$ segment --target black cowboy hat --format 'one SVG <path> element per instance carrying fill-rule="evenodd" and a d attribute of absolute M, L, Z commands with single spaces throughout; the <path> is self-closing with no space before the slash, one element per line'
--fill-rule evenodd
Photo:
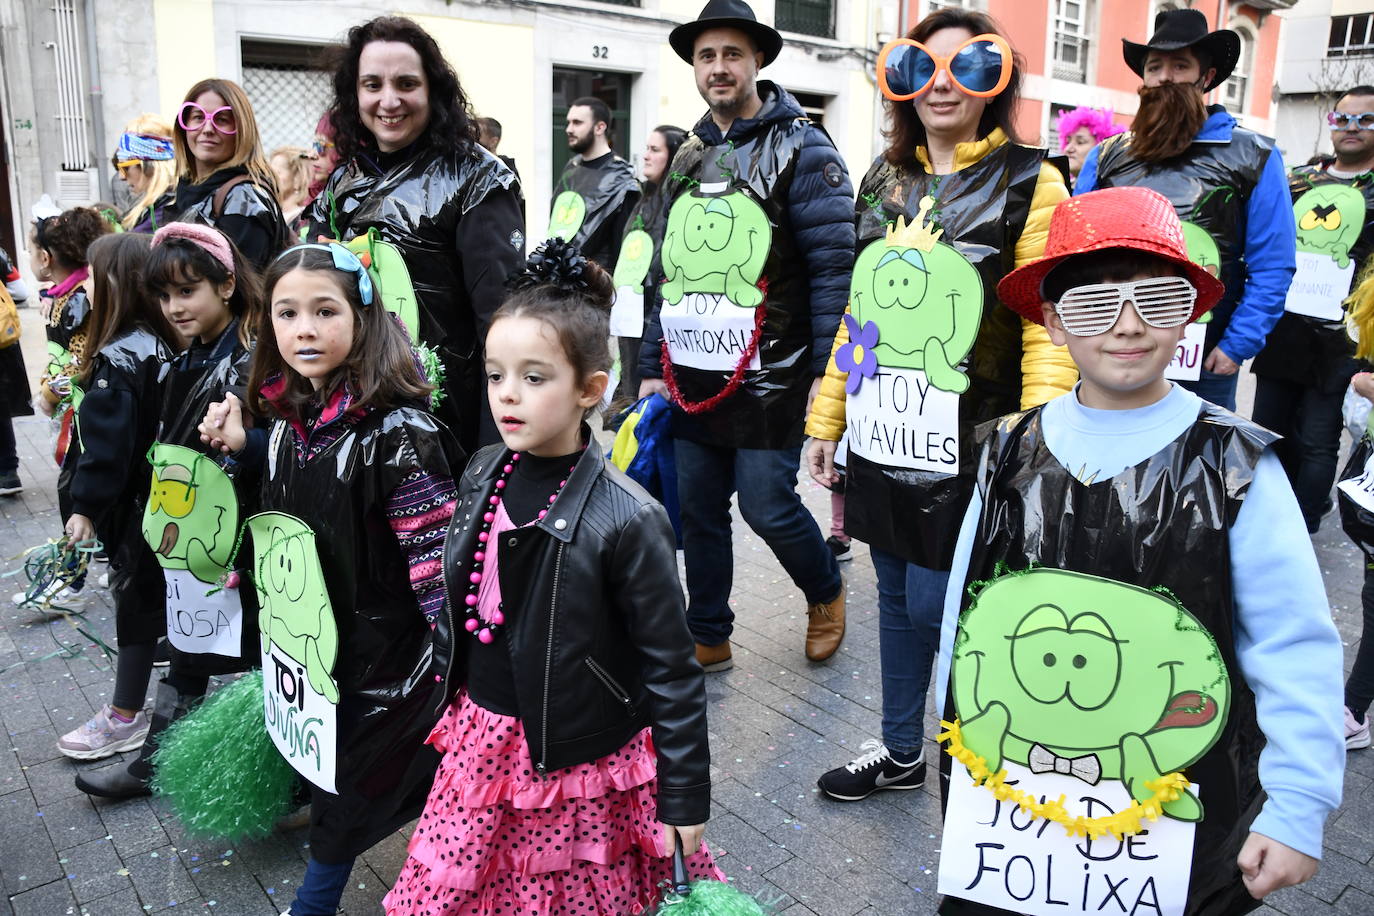
<path fill-rule="evenodd" d="M 703 32 L 712 28 L 734 28 L 743 31 L 750 36 L 764 56 L 763 67 L 772 63 L 781 51 L 783 40 L 780 34 L 772 28 L 759 22 L 750 6 L 742 0 L 709 0 L 696 20 L 677 26 L 669 35 L 669 44 L 683 60 L 689 63 L 693 62 L 695 40 Z"/>
<path fill-rule="evenodd" d="M 1171 51 L 1195 46 L 1209 57 L 1217 74 L 1204 91 L 1209 91 L 1222 83 L 1230 76 L 1238 61 L 1241 49 L 1239 36 L 1236 32 L 1226 29 L 1209 32 L 1205 14 L 1195 9 L 1161 11 L 1156 17 L 1154 25 L 1155 32 L 1146 44 L 1133 42 L 1123 38 L 1123 56 L 1129 68 L 1142 77 L 1145 61 L 1150 50 Z"/>

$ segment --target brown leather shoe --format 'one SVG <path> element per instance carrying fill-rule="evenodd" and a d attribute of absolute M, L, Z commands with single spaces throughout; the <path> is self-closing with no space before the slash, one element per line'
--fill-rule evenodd
<path fill-rule="evenodd" d="M 705 672 L 714 672 L 730 669 L 733 665 L 731 645 L 728 640 L 716 646 L 709 646 L 699 643 L 695 643 L 695 654 L 697 660 Z"/>
<path fill-rule="evenodd" d="M 805 648 L 806 657 L 812 661 L 823 661 L 831 657 L 837 650 L 842 641 L 845 631 L 846 590 L 842 581 L 840 592 L 830 601 L 808 605 L 808 623 Z"/>

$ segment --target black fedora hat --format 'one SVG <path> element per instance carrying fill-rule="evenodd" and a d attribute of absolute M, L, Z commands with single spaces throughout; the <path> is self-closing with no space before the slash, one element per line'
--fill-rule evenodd
<path fill-rule="evenodd" d="M 763 67 L 772 63 L 781 51 L 783 39 L 776 30 L 758 21 L 751 7 L 742 0 L 708 0 L 697 20 L 677 26 L 669 35 L 669 44 L 684 61 L 692 64 L 695 40 L 702 32 L 714 28 L 734 28 L 743 31 L 750 36 L 764 56 Z"/>
<path fill-rule="evenodd" d="M 1206 18 L 1201 11 L 1190 9 L 1162 11 L 1156 17 L 1154 25 L 1155 31 L 1147 43 L 1142 44 L 1123 39 L 1123 55 L 1126 63 L 1138 75 L 1143 75 L 1145 61 L 1150 50 L 1171 51 L 1195 46 L 1210 58 L 1217 74 L 1204 91 L 1209 91 L 1222 83 L 1230 76 L 1238 61 L 1241 49 L 1239 36 L 1236 32 L 1226 29 L 1209 32 Z"/>

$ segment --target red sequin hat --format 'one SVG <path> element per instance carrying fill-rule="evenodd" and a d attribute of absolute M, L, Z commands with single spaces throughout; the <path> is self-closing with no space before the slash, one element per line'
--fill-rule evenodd
<path fill-rule="evenodd" d="M 1046 275 L 1063 260 L 1078 254 L 1115 249 L 1126 249 L 1146 252 L 1177 264 L 1196 288 L 1198 296 L 1191 322 L 1215 306 L 1225 292 L 1223 282 L 1189 259 L 1181 225 L 1173 205 L 1158 192 L 1142 187 L 1120 187 L 1094 191 L 1060 202 L 1052 213 L 1044 256 L 1009 273 L 997 285 L 1000 300 L 1026 319 L 1043 324 L 1041 285 Z"/>

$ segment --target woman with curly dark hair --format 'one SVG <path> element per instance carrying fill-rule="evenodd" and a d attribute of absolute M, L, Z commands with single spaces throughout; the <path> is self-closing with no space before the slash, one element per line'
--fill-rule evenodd
<path fill-rule="evenodd" d="M 478 145 L 474 120 L 459 81 L 432 37 L 412 20 L 385 15 L 352 28 L 337 55 L 333 101 L 328 113 L 341 163 L 309 211 L 309 238 L 327 237 L 346 241 L 374 229 L 403 253 L 418 300 L 420 341 L 437 351 L 444 370 L 438 413 L 469 451 L 478 444 L 480 416 L 483 442 L 495 441 L 498 435 L 482 402 L 480 347 L 493 311 L 505 297 L 504 279 L 523 264 L 524 236 L 519 180 L 501 161 Z"/>

